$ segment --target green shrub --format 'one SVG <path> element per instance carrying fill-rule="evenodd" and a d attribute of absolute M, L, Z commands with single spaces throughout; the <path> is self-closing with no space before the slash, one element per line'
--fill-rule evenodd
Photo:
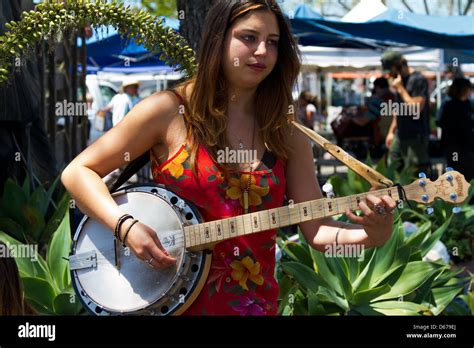
<path fill-rule="evenodd" d="M 72 243 L 70 232 L 69 217 L 68 211 L 66 211 L 57 230 L 53 234 L 47 250 L 45 259 L 36 251 L 28 257 L 23 257 L 18 254 L 15 258 L 19 271 L 22 285 L 25 295 L 25 299 L 31 307 L 41 314 L 52 315 L 72 315 L 79 314 L 83 309 L 82 305 L 78 299 L 72 287 L 68 258 Z M 18 250 L 26 250 L 25 245 L 11 236 L 5 233 L 0 231 L 0 240 L 5 243 L 9 248 L 14 247 Z"/>
<path fill-rule="evenodd" d="M 326 257 L 325 254 L 312 248 L 306 242 L 296 243 L 288 242 L 282 243 L 283 255 L 276 272 L 280 287 L 279 313 L 285 315 L 439 315 L 467 285 L 467 279 L 455 278 L 462 270 L 450 271 L 448 266 L 442 263 L 422 261 L 424 257 L 450 224 L 450 219 L 432 233 L 428 222 L 420 230 L 409 237 L 405 237 L 401 221 L 399 219 L 394 225 L 394 231 L 390 240 L 382 246 L 363 250 L 360 260 L 353 257 Z"/>
<path fill-rule="evenodd" d="M 58 227 L 68 208 L 70 195 L 61 188 L 58 201 L 54 201 L 54 194 L 59 181 L 59 177 L 52 183 L 47 190 L 44 185 L 40 185 L 30 192 L 29 178 L 26 177 L 22 186 L 19 185 L 11 179 L 7 179 L 5 183 L 3 195 L 0 199 L 0 230 L 22 243 L 38 245 L 40 253 L 44 255 L 48 243 L 51 238 L 52 234 Z"/>

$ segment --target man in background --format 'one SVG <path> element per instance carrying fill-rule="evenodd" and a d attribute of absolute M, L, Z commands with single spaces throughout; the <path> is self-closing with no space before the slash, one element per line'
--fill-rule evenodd
<path fill-rule="evenodd" d="M 122 86 L 122 92 L 114 96 L 106 107 L 100 110 L 99 112 L 112 112 L 112 120 L 113 126 L 116 126 L 128 113 L 140 100 L 138 96 L 138 92 L 140 84 L 141 83 L 137 80 L 129 78 L 123 81 Z"/>
<path fill-rule="evenodd" d="M 392 122 L 386 137 L 386 145 L 389 150 L 389 154 L 388 163 L 394 165 L 397 170 L 401 170 L 403 167 L 414 166 L 417 170 L 426 171 L 429 169 L 429 158 L 428 151 L 430 128 L 429 118 L 430 114 L 429 107 L 429 91 L 427 79 L 420 73 L 415 71 L 409 67 L 407 61 L 399 52 L 393 51 L 387 51 L 381 58 L 383 70 L 387 72 L 390 76 L 390 82 L 391 86 L 397 93 L 397 105 L 391 104 L 393 113 Z"/>

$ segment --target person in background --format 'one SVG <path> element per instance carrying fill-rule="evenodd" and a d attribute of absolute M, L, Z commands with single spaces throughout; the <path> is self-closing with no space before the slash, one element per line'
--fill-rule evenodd
<path fill-rule="evenodd" d="M 315 105 L 317 104 L 317 100 L 316 96 L 312 95 L 308 91 L 304 91 L 300 93 L 298 101 L 298 109 L 297 116 L 298 114 L 298 119 L 302 124 L 311 129 L 313 129 L 314 125 L 314 121 L 316 120 L 316 114 L 317 110 Z"/>
<path fill-rule="evenodd" d="M 89 93 L 88 92 L 86 96 L 87 110 L 88 121 L 87 125 L 88 129 L 87 133 L 88 135 L 88 140 L 90 140 L 91 136 L 91 131 L 93 128 L 92 126 L 95 119 L 95 115 L 94 111 L 92 107 L 93 103 L 94 100 L 92 95 Z"/>
<path fill-rule="evenodd" d="M 25 302 L 23 293 L 20 281 L 19 272 L 14 258 L 1 256 L 0 259 L 0 316 L 15 315 L 26 315 L 35 313 Z M 3 250 L 7 250 L 7 246 L 2 242 L 0 242 L 1 248 Z"/>
<path fill-rule="evenodd" d="M 407 61 L 399 52 L 393 51 L 387 51 L 381 58 L 383 71 L 388 71 L 391 78 L 391 86 L 397 93 L 398 107 L 399 111 L 407 111 L 392 115 L 392 122 L 386 138 L 386 146 L 389 150 L 388 163 L 394 165 L 397 170 L 401 170 L 403 167 L 414 166 L 417 170 L 426 171 L 429 169 L 429 158 L 428 151 L 430 127 L 429 122 L 430 111 L 429 110 L 429 91 L 427 79 L 420 73 L 415 71 L 409 67 Z M 390 114 L 392 110 L 388 107 Z"/>
<path fill-rule="evenodd" d="M 395 100 L 395 95 L 390 90 L 388 81 L 385 77 L 381 77 L 374 80 L 374 85 L 371 96 L 367 103 L 366 111 L 364 113 L 363 117 L 357 117 L 352 120 L 359 126 L 366 126 L 369 122 L 373 122 L 373 133 L 372 140 L 375 147 L 373 152 L 371 154 L 377 158 L 383 155 L 385 151 L 383 141 L 386 137 L 388 133 L 392 119 L 392 115 L 385 115 L 383 112 L 384 103 L 388 103 L 389 100 Z"/>
<path fill-rule="evenodd" d="M 381 77 L 374 80 L 374 87 L 372 92 L 372 96 L 369 102 L 367 114 L 367 118 L 374 120 L 379 118 L 378 127 L 380 131 L 381 136 L 385 139 L 388 134 L 392 120 L 392 115 L 388 115 L 382 114 L 382 108 L 389 100 L 394 101 L 396 97 L 394 93 L 391 92 L 387 78 Z"/>
<path fill-rule="evenodd" d="M 114 96 L 106 107 L 100 110 L 99 112 L 112 112 L 112 123 L 115 127 L 129 112 L 140 100 L 138 94 L 140 83 L 138 80 L 128 78 L 123 81 L 122 86 L 122 92 Z"/>
<path fill-rule="evenodd" d="M 472 89 L 472 85 L 468 79 L 462 78 L 455 78 L 448 91 L 449 100 L 444 103 L 439 120 L 438 125 L 442 128 L 441 145 L 444 151 L 448 167 L 451 167 L 464 175 L 467 181 L 473 180 L 474 176 L 474 111 L 469 97 Z"/>

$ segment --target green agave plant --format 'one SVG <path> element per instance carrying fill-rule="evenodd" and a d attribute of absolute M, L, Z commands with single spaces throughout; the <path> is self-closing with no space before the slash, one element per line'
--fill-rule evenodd
<path fill-rule="evenodd" d="M 456 260 L 468 260 L 474 254 L 471 246 L 474 233 L 474 206 L 468 204 L 471 198 L 474 194 L 474 181 L 472 179 L 469 193 L 465 204 L 461 206 L 461 212 L 453 216 L 451 224 L 443 235 L 441 240 L 446 246 L 451 255 Z M 426 206 L 412 202 L 411 207 L 405 203 L 401 211 L 403 221 L 409 221 L 418 225 L 422 224 L 429 221 L 435 229 L 441 226 L 452 213 L 452 205 L 440 200 L 436 200 L 432 205 L 434 214 L 430 215 L 425 214 Z M 370 185 L 353 171 L 349 170 L 345 176 L 337 175 L 332 176 L 327 180 L 332 184 L 335 193 L 339 196 L 346 196 L 369 191 Z M 376 171 L 398 183 L 403 185 L 411 183 L 414 179 L 414 175 L 415 171 L 411 168 L 405 168 L 399 173 L 395 171 L 393 167 L 385 165 L 385 160 L 382 158 L 374 167 Z M 369 157 L 365 162 L 372 166 L 371 160 Z"/>
<path fill-rule="evenodd" d="M 470 274 L 471 280 L 469 288 L 470 290 L 465 294 L 459 295 L 457 298 L 458 301 L 454 301 L 450 305 L 442 314 L 449 315 L 453 315 L 474 316 L 474 274 Z"/>
<path fill-rule="evenodd" d="M 15 257 L 25 295 L 26 300 L 38 313 L 46 315 L 75 315 L 83 311 L 83 306 L 77 298 L 72 286 L 68 260 L 72 242 L 70 234 L 69 217 L 67 210 L 58 228 L 53 234 L 47 250 L 46 258 L 43 258 L 34 248 L 30 248 L 31 252 L 28 253 L 28 257 Z M 4 232 L 0 232 L 0 240 L 6 244 L 9 248 L 14 248 L 17 250 L 26 250 L 28 246 L 34 246 L 34 244 L 26 245 L 14 238 Z"/>
<path fill-rule="evenodd" d="M 51 201 L 59 181 L 59 177 L 53 182 L 47 190 L 44 185 L 39 185 L 31 193 L 30 186 L 30 179 L 26 177 L 22 186 L 21 186 L 11 179 L 7 179 L 4 188 L 3 196 L 0 199 L 0 230 L 22 243 L 32 243 L 38 245 L 41 254 L 45 250 L 47 242 L 50 240 L 52 234 L 58 227 L 68 207 L 69 199 L 69 195 L 65 192 L 59 200 L 52 205 Z"/>
<path fill-rule="evenodd" d="M 433 232 L 429 221 L 421 225 L 418 231 L 407 238 L 404 233 L 401 220 L 397 218 L 391 239 L 381 247 L 364 249 L 360 258 L 350 257 L 326 257 L 324 253 L 313 249 L 300 237 L 301 243 L 281 242 L 283 256 L 277 268 L 276 275 L 280 288 L 279 313 L 285 315 L 439 315 L 468 284 L 467 278 L 456 278 L 463 270 L 450 271 L 448 266 L 442 263 L 423 261 L 423 258 L 439 239 L 451 222 L 450 216 L 440 227 Z"/>

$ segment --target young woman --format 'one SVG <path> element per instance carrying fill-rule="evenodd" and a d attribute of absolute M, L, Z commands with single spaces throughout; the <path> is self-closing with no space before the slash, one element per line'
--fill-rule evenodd
<path fill-rule="evenodd" d="M 316 179 L 310 141 L 288 122 L 289 112 L 294 109 L 291 91 L 300 68 L 298 50 L 276 1 L 248 0 L 218 0 L 208 13 L 199 52 L 197 75 L 172 92 L 166 91 L 152 95 L 137 105 L 124 120 L 76 157 L 63 172 L 62 181 L 82 211 L 110 228 L 112 232 L 122 214 L 100 177 L 125 164 L 126 155 L 133 159 L 149 150 L 153 165 L 154 182 L 165 184 L 179 195 L 195 204 L 207 221 L 282 206 L 285 195 L 296 203 L 323 197 Z M 192 315 L 275 315 L 277 311 L 278 286 L 274 278 L 276 231 L 271 230 L 244 237 L 238 237 L 221 242 L 214 248 L 211 270 L 205 287 L 186 313 Z M 314 248 L 322 250 L 337 239 L 340 244 L 355 243 L 370 247 L 383 244 L 391 236 L 394 202 L 389 196 L 380 199 L 370 195 L 366 202 L 359 203 L 364 216 L 356 216 L 347 210 L 348 217 L 358 225 L 344 225 L 329 218 L 299 224 L 304 236 Z M 133 224 L 125 242 L 136 256 L 156 269 L 166 268 L 176 262 L 162 246 L 154 231 L 142 223 Z M 256 150 L 257 160 L 249 163 L 218 163 L 218 152 L 226 148 L 234 150 L 239 149 Z M 127 229 L 132 220 L 126 220 L 122 227 L 121 234 Z"/>
<path fill-rule="evenodd" d="M 307 91 L 304 91 L 300 93 L 298 100 L 298 113 L 297 111 L 298 120 L 308 128 L 313 129 L 317 111 L 316 107 L 317 101 L 317 97 L 313 95 Z"/>

